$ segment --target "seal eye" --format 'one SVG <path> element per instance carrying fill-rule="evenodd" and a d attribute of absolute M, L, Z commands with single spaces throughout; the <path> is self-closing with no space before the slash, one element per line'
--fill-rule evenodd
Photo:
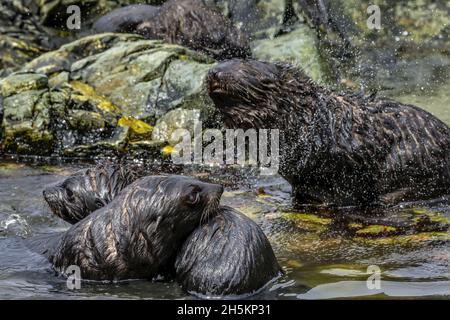
<path fill-rule="evenodd" d="M 200 200 L 200 194 L 199 190 L 193 190 L 188 196 L 186 200 L 187 203 L 191 205 L 197 205 Z"/>
<path fill-rule="evenodd" d="M 75 199 L 73 192 L 69 189 L 66 189 L 66 193 L 68 201 L 73 202 Z"/>

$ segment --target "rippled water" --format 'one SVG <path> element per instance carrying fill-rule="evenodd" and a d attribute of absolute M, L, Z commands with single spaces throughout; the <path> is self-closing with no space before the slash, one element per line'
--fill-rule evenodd
<path fill-rule="evenodd" d="M 350 236 L 335 229 L 328 230 L 321 228 L 321 222 L 306 225 L 289 219 L 291 215 L 295 215 L 290 207 L 289 185 L 281 178 L 261 179 L 257 178 L 235 190 L 228 189 L 224 194 L 222 203 L 236 208 L 257 221 L 267 234 L 286 275 L 254 298 L 271 299 L 301 299 L 373 297 L 379 298 L 394 297 L 449 297 L 450 291 L 450 238 L 424 234 L 407 237 L 384 236 L 373 239 L 363 239 Z M 114 284 L 82 283 L 81 290 L 71 291 L 67 289 L 65 279 L 56 277 L 46 259 L 26 248 L 24 239 L 43 233 L 65 230 L 69 225 L 52 215 L 44 203 L 41 193 L 44 186 L 58 181 L 78 168 L 69 166 L 59 167 L 34 167 L 10 163 L 0 163 L 0 298 L 56 298 L 60 299 L 95 298 L 113 299 L 117 298 L 134 299 L 140 298 L 179 299 L 193 298 L 181 290 L 176 283 L 133 281 Z M 381 288 L 370 290 L 367 286 L 367 267 L 375 264 L 381 269 Z M 409 208 L 404 210 L 426 210 L 450 218 L 450 204 L 440 203 L 424 208 Z"/>

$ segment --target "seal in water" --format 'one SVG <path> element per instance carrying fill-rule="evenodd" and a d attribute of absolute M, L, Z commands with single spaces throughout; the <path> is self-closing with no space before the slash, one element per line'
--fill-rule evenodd
<path fill-rule="evenodd" d="M 227 127 L 247 129 L 251 128 L 280 129 L 280 165 L 279 172 L 292 185 L 295 199 L 298 204 L 317 203 L 329 205 L 363 205 L 376 203 L 391 204 L 406 201 L 423 200 L 449 194 L 450 188 L 450 128 L 431 114 L 417 107 L 403 104 L 384 98 L 362 97 L 355 95 L 338 95 L 316 84 L 300 70 L 288 64 L 234 59 L 221 63 L 210 70 L 207 79 L 210 96 L 222 114 Z"/>
<path fill-rule="evenodd" d="M 57 241 L 48 242 L 54 244 L 43 253 L 61 274 L 71 265 L 80 266 L 81 278 L 91 280 L 152 279 L 172 269 L 175 255 L 191 232 L 211 215 L 216 213 L 223 190 L 222 186 L 204 183 L 192 178 L 181 176 L 147 176 L 136 181 L 126 188 L 108 205 L 94 212 L 61 235 Z"/>
<path fill-rule="evenodd" d="M 217 59 L 223 59 L 235 57 L 245 58 L 251 56 L 248 37 L 233 25 L 231 21 L 225 17 L 217 10 L 208 6 L 201 0 L 170 0 L 159 7 L 144 5 L 132 5 L 116 9 L 95 21 L 93 28 L 95 32 L 122 32 L 137 33 L 149 39 L 160 39 L 170 43 L 182 45 L 192 49 L 197 50 Z"/>
<path fill-rule="evenodd" d="M 44 198 L 54 214 L 66 221 L 72 224 L 76 223 L 84 218 L 94 211 L 104 206 L 112 201 L 118 194 L 122 190 L 143 175 L 139 168 L 132 166 L 126 166 L 118 164 L 104 163 L 91 168 L 80 171 L 69 177 L 57 185 L 46 188 L 43 192 Z"/>
<path fill-rule="evenodd" d="M 219 296 L 235 296 L 250 295 L 256 293 L 272 280 L 281 275 L 282 271 L 276 259 L 271 246 L 268 240 L 259 226 L 249 218 L 233 209 L 228 207 L 220 207 L 219 212 L 208 221 L 194 231 L 184 243 L 179 253 L 175 264 L 177 280 L 187 292 L 204 297 Z"/>

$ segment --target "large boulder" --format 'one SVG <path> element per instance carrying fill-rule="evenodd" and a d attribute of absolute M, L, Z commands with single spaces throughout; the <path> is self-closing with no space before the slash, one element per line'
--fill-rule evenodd
<path fill-rule="evenodd" d="M 242 29 L 254 38 L 260 38 L 275 35 L 282 26 L 286 8 L 286 0 L 250 0 L 246 1 L 236 0 L 204 0 L 208 4 L 213 5 L 220 9 L 223 14 L 234 22 L 236 26 Z"/>
<path fill-rule="evenodd" d="M 252 41 L 252 48 L 253 54 L 256 59 L 267 61 L 279 61 L 288 62 L 302 68 L 311 78 L 320 83 L 326 83 L 330 80 L 328 68 L 318 50 L 319 46 L 317 37 L 314 31 L 308 26 L 304 24 L 296 24 L 292 31 L 281 34 L 276 37 Z"/>
<path fill-rule="evenodd" d="M 326 56 L 343 83 L 354 89 L 361 87 L 376 90 L 389 90 L 392 97 L 406 91 L 412 92 L 433 90 L 442 84 L 442 74 L 448 74 L 450 66 L 448 36 L 450 17 L 448 13 L 448 0 L 404 0 L 395 2 L 384 0 L 340 0 L 334 1 L 324 0 L 318 1 L 294 0 L 297 14 L 304 17 L 316 30 Z M 375 17 L 379 11 L 380 29 L 375 27 Z"/>
<path fill-rule="evenodd" d="M 56 47 L 64 41 L 62 37 L 55 31 L 43 26 L 35 13 L 38 9 L 36 2 L 28 0 L 0 0 L 0 76 L 8 74 L 26 62 L 51 49 Z"/>
<path fill-rule="evenodd" d="M 199 110 L 200 119 L 207 120 L 215 111 L 207 95 L 203 79 L 214 60 L 182 47 L 144 39 L 137 35 L 121 34 L 101 34 L 83 38 L 63 46 L 58 50 L 46 53 L 28 63 L 18 71 L 0 81 L 3 116 L 3 152 L 14 154 L 29 154 L 81 157 L 123 154 L 141 148 L 148 148 L 153 154 L 164 146 L 167 139 L 152 140 L 153 127 L 161 116 L 172 110 L 181 109 Z M 169 117 L 170 121 L 179 121 L 174 117 Z"/>
<path fill-rule="evenodd" d="M 16 70 L 25 63 L 46 52 L 56 49 L 63 44 L 84 36 L 91 32 L 90 28 L 94 20 L 99 16 L 120 6 L 138 2 L 156 4 L 161 4 L 163 0 L 113 0 L 28 0 L 0 0 L 0 76 L 5 76 Z M 67 9 L 74 4 L 80 9 L 80 29 L 68 30 L 67 25 L 68 18 L 75 12 Z"/>

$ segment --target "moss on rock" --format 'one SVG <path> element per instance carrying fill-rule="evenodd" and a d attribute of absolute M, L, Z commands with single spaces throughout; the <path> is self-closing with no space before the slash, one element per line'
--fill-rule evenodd
<path fill-rule="evenodd" d="M 181 109 L 197 110 L 203 119 L 208 119 L 214 109 L 207 96 L 204 80 L 205 75 L 214 62 L 209 58 L 180 46 L 168 44 L 158 41 L 146 40 L 136 35 L 107 33 L 89 36 L 67 44 L 56 50 L 42 55 L 26 64 L 20 71 L 1 80 L 1 90 L 4 114 L 3 121 L 5 150 L 10 153 L 33 154 L 59 154 L 67 156 L 93 156 L 126 153 L 130 143 L 134 142 L 132 149 L 137 153 L 138 146 L 149 146 L 138 141 L 152 141 L 153 127 L 159 118 L 170 110 Z"/>

